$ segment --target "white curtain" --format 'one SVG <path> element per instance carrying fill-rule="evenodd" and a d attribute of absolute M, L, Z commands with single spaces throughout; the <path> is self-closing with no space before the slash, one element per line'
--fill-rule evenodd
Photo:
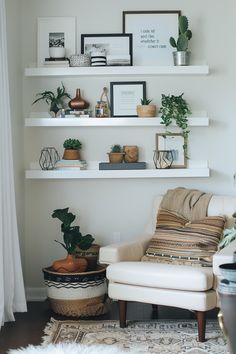
<path fill-rule="evenodd" d="M 0 0 L 0 327 L 5 322 L 14 320 L 14 312 L 22 312 L 26 311 L 26 305 L 24 288 L 21 264 L 17 225 L 15 200 L 13 166 L 12 149 L 11 124 L 10 106 L 9 93 L 8 70 L 7 57 L 6 22 L 5 0 Z"/>

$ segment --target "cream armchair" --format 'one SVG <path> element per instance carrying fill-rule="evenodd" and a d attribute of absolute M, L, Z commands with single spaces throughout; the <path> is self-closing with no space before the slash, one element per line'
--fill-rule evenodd
<path fill-rule="evenodd" d="M 109 265 L 107 269 L 107 277 L 109 281 L 108 292 L 110 298 L 118 300 L 119 308 L 120 325 L 123 329 L 126 325 L 126 309 L 128 301 L 134 301 L 153 304 L 183 308 L 195 311 L 198 323 L 198 337 L 200 342 L 205 342 L 205 315 L 207 311 L 213 309 L 218 306 L 217 293 L 216 294 L 217 279 L 220 275 L 219 270 L 219 265 L 225 263 L 229 263 L 233 261 L 233 253 L 236 249 L 236 239 L 228 246 L 214 255 L 212 268 L 198 267 L 147 262 L 140 262 L 141 257 L 143 256 L 154 233 L 157 213 L 162 197 L 162 195 L 155 198 L 152 214 L 146 229 L 146 233 L 136 240 L 109 245 L 101 248 L 99 259 L 100 263 Z M 236 209 L 236 197 L 222 196 L 213 196 L 208 207 L 208 216 L 221 215 L 225 215 L 229 223 L 233 213 Z"/>

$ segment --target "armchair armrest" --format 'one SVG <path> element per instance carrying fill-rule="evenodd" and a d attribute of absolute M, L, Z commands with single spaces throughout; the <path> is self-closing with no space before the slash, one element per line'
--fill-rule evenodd
<path fill-rule="evenodd" d="M 99 263 L 104 264 L 108 264 L 115 263 L 123 261 L 139 261 L 144 254 L 148 246 L 148 244 L 152 237 L 152 235 L 143 235 L 141 239 L 123 242 L 118 243 L 105 246 L 100 248 L 99 255 Z"/>
<path fill-rule="evenodd" d="M 220 265 L 226 263 L 232 263 L 233 261 L 233 255 L 236 250 L 236 240 L 234 240 L 224 248 L 221 250 L 215 253 L 213 257 L 213 273 L 217 276 L 221 276 L 221 274 L 219 268 Z"/>

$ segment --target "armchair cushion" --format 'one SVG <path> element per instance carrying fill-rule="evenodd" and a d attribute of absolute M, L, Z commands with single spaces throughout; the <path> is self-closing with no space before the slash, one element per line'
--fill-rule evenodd
<path fill-rule="evenodd" d="M 213 275 L 212 268 L 195 268 L 187 266 L 167 264 L 162 264 L 147 262 L 122 262 L 110 265 L 107 269 L 107 277 L 110 282 L 114 283 L 136 285 L 143 287 L 154 288 L 160 288 L 191 291 L 207 291 L 213 287 Z"/>
<path fill-rule="evenodd" d="M 212 257 L 217 250 L 217 246 L 222 235 L 223 229 L 225 222 L 225 217 L 221 216 L 209 216 L 196 221 L 189 222 L 187 219 L 180 215 L 164 209 L 160 209 L 157 218 L 157 224 L 156 231 L 149 245 L 145 255 L 142 259 L 142 261 L 150 261 L 166 263 L 191 265 L 212 267 Z"/>

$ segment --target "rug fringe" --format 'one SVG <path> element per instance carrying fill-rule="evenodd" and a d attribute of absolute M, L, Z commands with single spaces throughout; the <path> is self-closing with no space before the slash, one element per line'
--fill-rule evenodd
<path fill-rule="evenodd" d="M 46 345 L 51 343 L 53 338 L 53 334 L 55 331 L 56 330 L 58 321 L 53 318 L 50 318 L 50 322 L 47 323 L 45 328 L 44 329 L 44 335 L 42 337 L 42 345 Z"/>

